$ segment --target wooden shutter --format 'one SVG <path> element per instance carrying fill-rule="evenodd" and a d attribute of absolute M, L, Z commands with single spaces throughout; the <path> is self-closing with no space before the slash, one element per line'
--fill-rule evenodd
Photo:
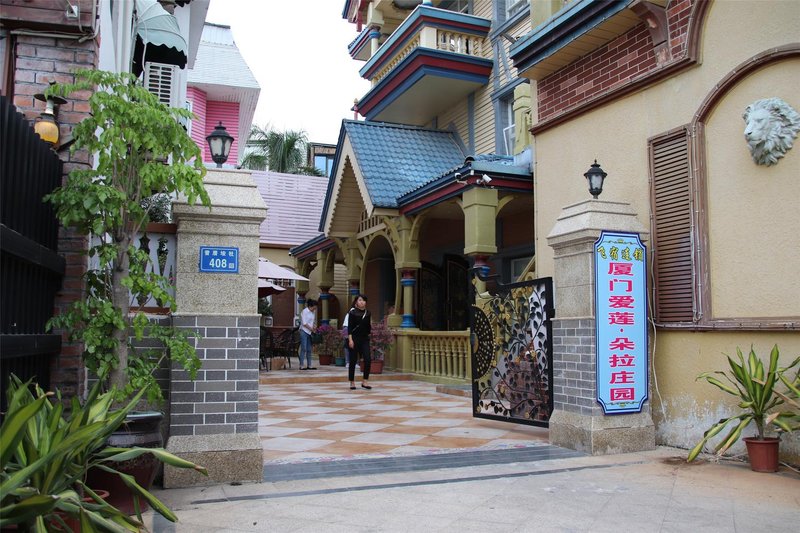
<path fill-rule="evenodd" d="M 159 101 L 170 107 L 178 107 L 177 102 L 178 92 L 175 86 L 177 66 L 150 62 L 145 65 L 144 81 L 145 87 L 159 99 Z"/>
<path fill-rule="evenodd" d="M 696 303 L 695 294 L 695 226 L 693 222 L 693 194 L 690 159 L 690 138 L 687 129 L 683 129 L 649 140 L 651 172 L 651 193 L 652 197 L 655 301 L 656 320 L 661 323 L 693 322 L 695 318 Z"/>

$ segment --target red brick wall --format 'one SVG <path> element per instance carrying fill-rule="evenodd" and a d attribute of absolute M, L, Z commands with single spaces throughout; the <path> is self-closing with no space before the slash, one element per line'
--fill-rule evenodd
<path fill-rule="evenodd" d="M 655 70 L 657 66 L 653 45 L 648 31 L 643 22 L 607 44 L 541 80 L 538 85 L 538 118 L 540 122 L 549 119 L 599 96 L 612 91 Z M 687 51 L 688 22 L 694 0 L 683 0 L 670 3 L 667 12 L 669 32 L 668 38 L 671 55 L 670 63 L 682 58 Z"/>
<path fill-rule="evenodd" d="M 76 39 L 58 39 L 50 37 L 36 37 L 20 35 L 16 37 L 14 48 L 14 71 L 13 102 L 20 112 L 33 121 L 44 108 L 44 103 L 34 100 L 33 95 L 44 91 L 51 80 L 62 83 L 75 82 L 74 71 L 83 68 L 96 68 L 97 56 L 96 44 L 93 39 L 80 44 Z M 85 253 L 88 243 L 87 237 L 61 227 L 59 234 L 58 252 L 66 258 L 66 270 L 61 289 L 56 299 L 54 313 L 59 312 L 82 295 L 87 258 Z M 82 346 L 68 343 L 65 338 L 60 356 L 53 359 L 51 366 L 51 388 L 58 388 L 66 398 L 82 393 L 83 371 L 81 360 Z M 66 104 L 58 107 L 57 118 L 60 125 L 62 141 L 70 135 L 73 127 L 88 115 L 90 90 L 68 95 Z M 71 170 L 89 165 L 89 154 L 81 150 L 71 155 L 67 148 L 57 152 L 64 163 L 64 179 Z"/>

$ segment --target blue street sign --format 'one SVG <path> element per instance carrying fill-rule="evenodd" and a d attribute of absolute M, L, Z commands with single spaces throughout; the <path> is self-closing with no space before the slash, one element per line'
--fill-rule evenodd
<path fill-rule="evenodd" d="M 648 397 L 647 284 L 646 250 L 638 234 L 603 232 L 594 247 L 595 257 L 595 298 L 597 345 L 596 375 L 598 400 L 605 414 L 641 413 L 643 403 Z"/>
<path fill-rule="evenodd" d="M 238 248 L 234 247 L 201 246 L 200 249 L 199 271 L 211 273 L 238 273 L 239 269 L 239 265 L 238 258 L 239 252 Z"/>

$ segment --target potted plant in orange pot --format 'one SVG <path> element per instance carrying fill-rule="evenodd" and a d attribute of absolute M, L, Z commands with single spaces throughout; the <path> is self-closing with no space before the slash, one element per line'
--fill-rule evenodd
<path fill-rule="evenodd" d="M 372 324 L 370 336 L 371 360 L 370 373 L 378 374 L 382 373 L 386 351 L 393 345 L 395 338 L 393 331 L 388 326 L 385 319 L 377 323 Z"/>
<path fill-rule="evenodd" d="M 746 361 L 741 349 L 737 348 L 737 361 L 728 355 L 730 370 L 702 374 L 696 379 L 704 379 L 721 390 L 738 398 L 741 412 L 730 417 L 721 419 L 705 432 L 703 438 L 690 452 L 687 460 L 691 461 L 696 458 L 710 439 L 723 431 L 731 422 L 735 424 L 725 437 L 713 448 L 719 456 L 738 440 L 746 426 L 753 422 L 757 432 L 755 436 L 744 438 L 752 470 L 760 472 L 774 472 L 778 470 L 778 450 L 781 432 L 789 432 L 800 429 L 800 420 L 798 394 L 800 387 L 800 371 L 795 370 L 800 364 L 800 357 L 796 358 L 788 367 L 778 368 L 779 351 L 776 344 L 771 351 L 769 361 L 766 368 L 752 347 Z M 766 436 L 766 429 L 773 425 L 779 433 L 776 437 Z M 777 390 L 785 385 L 786 390 Z"/>
<path fill-rule="evenodd" d="M 323 324 L 317 328 L 317 333 L 320 335 L 321 341 L 318 345 L 319 357 L 320 365 L 329 365 L 333 364 L 335 358 L 342 346 L 341 336 L 341 332 L 337 329 L 329 325 Z"/>

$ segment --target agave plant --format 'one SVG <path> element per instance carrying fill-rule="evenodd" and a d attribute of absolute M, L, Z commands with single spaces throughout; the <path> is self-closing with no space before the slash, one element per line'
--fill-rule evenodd
<path fill-rule="evenodd" d="M 65 517 L 78 520 L 83 531 L 138 531 L 143 527 L 139 512 L 136 519 L 123 513 L 100 498 L 95 490 L 84 483 L 89 468 L 98 468 L 118 475 L 137 498 L 145 499 L 154 510 L 173 522 L 178 519 L 173 512 L 148 491 L 138 484 L 133 477 L 113 469 L 115 463 L 151 453 L 165 463 L 182 468 L 193 468 L 207 475 L 206 470 L 161 449 L 145 448 L 115 448 L 106 446 L 107 439 L 122 423 L 144 393 L 142 389 L 123 409 L 111 410 L 115 390 L 101 394 L 99 381 L 91 390 L 83 405 L 73 398 L 69 415 L 65 417 L 61 401 L 51 402 L 48 394 L 29 382 L 23 383 L 13 375 L 8 392 L 8 410 L 0 428 L 0 465 L 2 472 L 0 479 L 0 528 L 16 523 L 23 530 L 46 532 L 54 526 L 69 532 Z"/>
<path fill-rule="evenodd" d="M 718 454 L 722 454 L 739 439 L 746 426 L 752 422 L 756 425 L 758 440 L 764 440 L 765 428 L 772 424 L 780 431 L 790 432 L 800 428 L 800 415 L 797 410 L 800 385 L 800 369 L 794 378 L 786 376 L 800 364 L 800 357 L 796 358 L 788 367 L 778 368 L 779 351 L 776 344 L 771 351 L 767 368 L 752 347 L 746 360 L 741 350 L 737 347 L 737 361 L 727 355 L 730 370 L 699 374 L 697 380 L 703 379 L 727 393 L 739 398 L 740 413 L 720 420 L 704 433 L 703 437 L 689 453 L 687 460 L 692 461 L 697 457 L 709 440 L 722 432 L 731 423 L 735 424 L 726 435 L 713 449 Z M 786 392 L 775 389 L 781 383 L 787 387 Z"/>

